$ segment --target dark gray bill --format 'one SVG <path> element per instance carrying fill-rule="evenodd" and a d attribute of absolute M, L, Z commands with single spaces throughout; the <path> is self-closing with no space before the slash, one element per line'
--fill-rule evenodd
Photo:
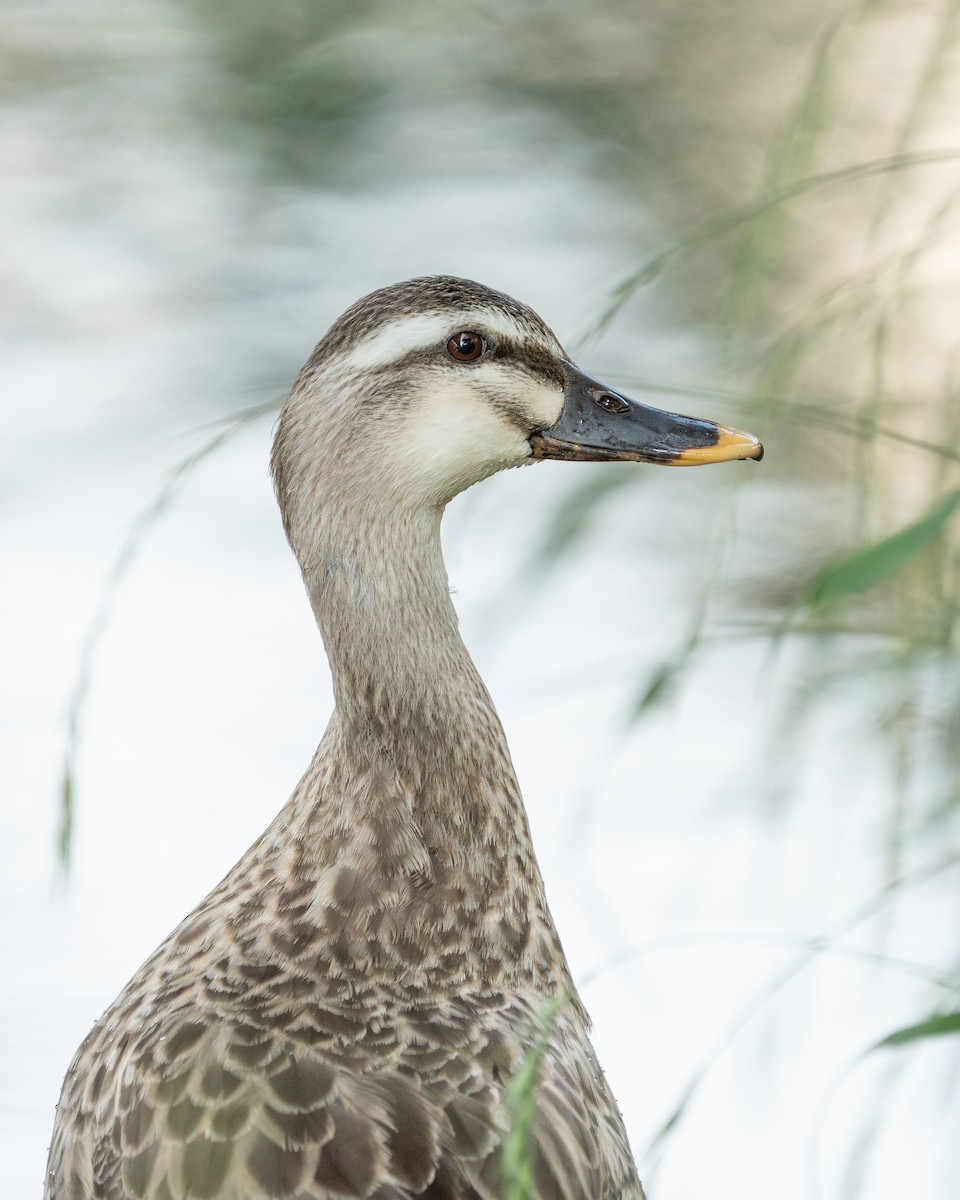
<path fill-rule="evenodd" d="M 678 466 L 695 465 L 739 459 L 762 459 L 763 447 L 755 436 L 707 421 L 649 407 L 612 390 L 587 376 L 571 363 L 564 363 L 564 404 L 558 421 L 551 427 L 532 434 L 530 440 L 534 458 L 584 461 L 639 461 Z"/>

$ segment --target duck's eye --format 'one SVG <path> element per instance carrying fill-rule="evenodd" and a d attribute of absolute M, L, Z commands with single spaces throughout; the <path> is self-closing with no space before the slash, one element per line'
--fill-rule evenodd
<path fill-rule="evenodd" d="M 487 348 L 486 339 L 480 334 L 473 331 L 465 330 L 453 335 L 447 342 L 447 351 L 456 361 L 468 362 L 477 360 Z"/>
<path fill-rule="evenodd" d="M 601 392 L 594 397 L 595 403 L 605 411 L 614 414 L 622 414 L 629 411 L 629 405 L 620 397 L 615 394 L 607 392 Z"/>

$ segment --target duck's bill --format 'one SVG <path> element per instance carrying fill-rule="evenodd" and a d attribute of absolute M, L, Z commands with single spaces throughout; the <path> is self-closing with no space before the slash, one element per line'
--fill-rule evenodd
<path fill-rule="evenodd" d="M 582 461 L 637 461 L 676 466 L 688 466 L 733 460 L 763 458 L 763 447 L 755 436 L 711 422 L 663 411 L 640 403 L 608 388 L 582 373 L 577 367 L 569 363 L 565 365 L 565 385 L 563 409 L 557 423 L 529 437 L 534 458 Z"/>

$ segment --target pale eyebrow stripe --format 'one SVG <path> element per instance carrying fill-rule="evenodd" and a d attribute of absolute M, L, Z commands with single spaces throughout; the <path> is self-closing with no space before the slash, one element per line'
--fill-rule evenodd
<path fill-rule="evenodd" d="M 524 340 L 529 337 L 529 329 L 503 311 L 491 308 L 475 308 L 457 314 L 449 311 L 417 314 L 396 319 L 362 340 L 338 363 L 338 367 L 350 371 L 368 371 L 387 366 L 417 352 L 434 346 L 459 329 L 479 328 L 494 335 L 499 334 L 507 338 Z"/>

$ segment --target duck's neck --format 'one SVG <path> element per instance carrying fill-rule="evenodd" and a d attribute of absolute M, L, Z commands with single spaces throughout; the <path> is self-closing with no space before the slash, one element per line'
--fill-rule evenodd
<path fill-rule="evenodd" d="M 316 558 L 304 567 L 305 579 L 330 662 L 338 714 L 344 722 L 381 726 L 385 735 L 399 738 L 398 751 L 412 750 L 419 756 L 423 748 L 409 743 L 427 719 L 432 723 L 444 713 L 444 727 L 459 725 L 455 706 L 487 696 L 459 635 L 440 547 L 440 511 L 425 506 L 368 514 L 358 510 L 326 515 Z"/>
<path fill-rule="evenodd" d="M 370 911 L 390 912 L 389 935 L 378 931 L 376 947 L 364 951 L 399 969 L 389 939 L 394 933 L 406 956 L 413 945 L 417 969 L 439 986 L 449 965 L 469 959 L 472 971 L 488 981 L 506 978 L 544 991 L 569 988 L 567 969 L 547 907 L 520 794 L 500 721 L 458 632 L 440 547 L 440 512 L 433 508 L 378 514 L 375 522 L 357 513 L 324 514 L 324 534 L 304 564 L 304 574 L 332 668 L 337 709 L 297 801 L 299 836 L 321 871 L 361 880 L 358 921 L 370 923 Z"/>

